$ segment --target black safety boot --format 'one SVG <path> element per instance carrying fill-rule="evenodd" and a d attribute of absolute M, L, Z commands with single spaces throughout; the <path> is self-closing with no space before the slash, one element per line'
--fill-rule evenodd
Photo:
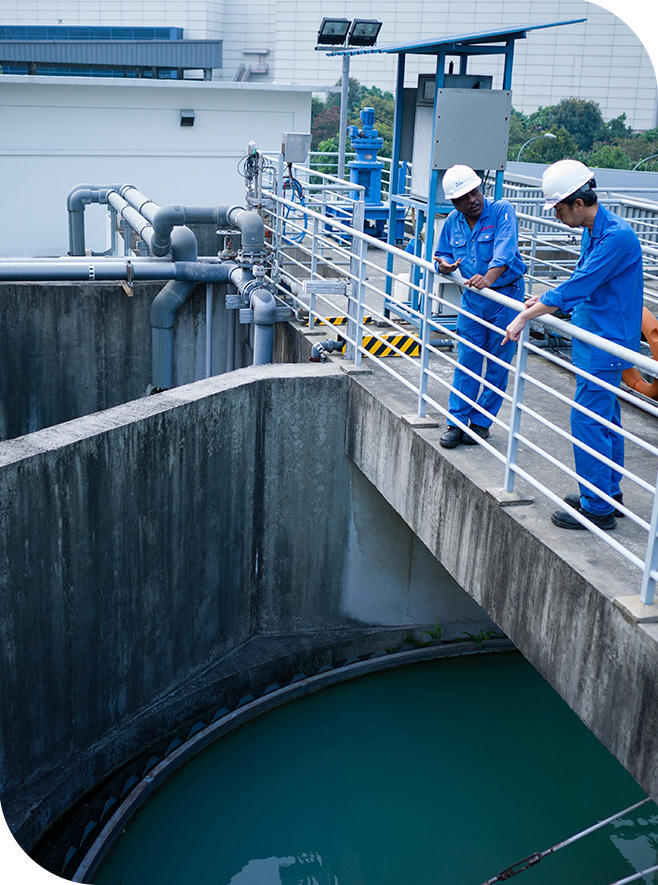
<path fill-rule="evenodd" d="M 580 505 L 580 494 L 570 494 L 564 497 L 565 502 L 576 509 L 578 509 Z M 623 493 L 620 492 L 612 496 L 614 500 L 623 505 Z M 626 515 L 618 510 L 614 510 L 612 515 L 618 518 L 622 518 Z"/>
<path fill-rule="evenodd" d="M 486 439 L 490 436 L 490 429 L 479 425 L 471 423 L 468 428 L 481 439 Z M 462 441 L 464 445 L 477 445 L 477 440 L 464 433 L 463 436 Z"/>
<path fill-rule="evenodd" d="M 462 432 L 458 427 L 449 425 L 447 429 L 440 438 L 439 445 L 445 448 L 454 448 L 464 441 Z"/>
<path fill-rule="evenodd" d="M 581 515 L 604 531 L 609 531 L 616 528 L 617 522 L 613 513 L 602 515 L 591 513 L 580 506 L 573 508 Z M 576 530 L 585 530 L 586 526 L 582 524 L 566 511 L 557 510 L 551 515 L 551 522 L 555 525 L 561 528 Z"/>

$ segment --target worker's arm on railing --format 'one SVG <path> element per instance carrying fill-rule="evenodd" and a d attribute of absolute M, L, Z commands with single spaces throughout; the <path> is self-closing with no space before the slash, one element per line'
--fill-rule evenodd
<path fill-rule="evenodd" d="M 504 344 L 510 341 L 518 341 L 522 332 L 528 321 L 532 319 L 537 318 L 548 313 L 554 313 L 558 310 L 557 306 L 544 303 L 538 300 L 523 310 L 507 325 L 505 335 L 502 343 Z"/>

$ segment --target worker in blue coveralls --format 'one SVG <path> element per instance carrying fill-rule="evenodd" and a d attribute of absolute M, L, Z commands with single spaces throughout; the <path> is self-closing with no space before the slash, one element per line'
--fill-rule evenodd
<path fill-rule="evenodd" d="M 480 188 L 481 179 L 473 169 L 464 165 L 455 165 L 446 171 L 442 181 L 444 193 L 455 208 L 448 216 L 442 228 L 434 258 L 437 271 L 448 274 L 458 268 L 468 285 L 479 291 L 488 286 L 515 300 L 523 300 L 525 266 L 518 249 L 518 229 L 514 207 L 504 200 L 493 202 L 485 199 Z M 440 446 L 454 448 L 460 444 L 473 445 L 489 436 L 489 428 L 502 403 L 501 393 L 507 386 L 508 368 L 488 358 L 484 378 L 494 389 L 481 383 L 484 355 L 460 340 L 457 351 L 458 359 L 449 400 L 448 428 L 440 438 Z M 511 361 L 515 349 L 512 341 L 503 345 L 501 335 L 470 317 L 459 313 L 457 331 L 460 337 L 507 364 Z M 466 311 L 503 331 L 515 315 L 515 311 L 469 289 L 464 289 L 461 304 Z M 460 367 L 470 370 L 474 375 L 466 374 Z M 470 433 L 462 429 L 458 422 L 470 429 Z"/>
<path fill-rule="evenodd" d="M 570 228 L 584 227 L 579 260 L 571 276 L 538 299 L 529 299 L 525 309 L 508 325 L 504 341 L 517 341 L 528 320 L 558 310 L 571 312 L 574 325 L 633 350 L 639 349 L 643 303 L 643 275 L 641 245 L 629 224 L 598 203 L 592 172 L 582 162 L 563 160 L 553 164 L 544 172 L 542 184 L 546 202 L 543 208 L 553 208 L 558 219 Z M 583 483 L 579 483 L 579 494 L 566 495 L 565 502 L 585 519 L 607 531 L 616 528 L 616 516 L 623 516 L 613 503 L 623 504 L 619 472 L 574 444 L 575 471 L 603 494 L 606 499 Z M 574 407 L 571 412 L 571 430 L 574 437 L 619 466 L 623 466 L 624 440 L 620 434 Z M 620 383 L 622 371 L 632 364 L 574 338 L 572 344 L 572 364 L 617 389 Z M 604 389 L 595 382 L 577 375 L 574 402 L 621 428 L 619 399 L 615 391 Z M 552 522 L 561 528 L 582 530 L 586 525 L 567 510 L 559 510 L 552 514 Z"/>

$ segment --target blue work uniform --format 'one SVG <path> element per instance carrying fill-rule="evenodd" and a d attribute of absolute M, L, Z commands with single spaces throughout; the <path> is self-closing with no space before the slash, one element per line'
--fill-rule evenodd
<path fill-rule="evenodd" d="M 490 268 L 506 266 L 505 270 L 495 283 L 494 289 L 515 300 L 523 301 L 525 289 L 523 275 L 526 268 L 518 249 L 518 228 L 515 210 L 509 202 L 503 200 L 494 202 L 485 199 L 482 212 L 472 230 L 464 214 L 454 209 L 448 216 L 442 228 L 435 256 L 451 263 L 461 258 L 459 272 L 467 279 L 476 274 L 484 275 Z M 450 415 L 467 425 L 471 423 L 483 427 L 489 427 L 502 404 L 502 396 L 483 384 L 479 397 L 484 356 L 460 341 L 457 348 L 458 364 L 470 370 L 476 378 L 456 368 L 449 400 Z M 490 329 L 469 317 L 459 313 L 457 331 L 461 337 L 507 363 L 511 361 L 516 348 L 513 342 L 502 345 L 505 328 L 518 313 L 511 308 L 503 306 L 480 293 L 465 289 L 462 294 L 461 305 L 465 310 L 497 327 L 498 331 Z M 509 370 L 492 360 L 488 360 L 484 378 L 500 391 L 505 391 Z M 477 407 L 463 397 L 477 403 Z M 448 424 L 455 426 L 449 417 Z"/>
<path fill-rule="evenodd" d="M 542 296 L 541 302 L 572 313 L 572 324 L 632 350 L 639 350 L 643 304 L 643 276 L 641 247 L 638 238 L 629 224 L 599 203 L 591 233 L 586 228 L 582 236 L 580 257 L 572 276 Z M 571 412 L 572 436 L 620 466 L 624 464 L 624 441 L 622 436 L 574 408 Z M 574 338 L 572 344 L 573 364 L 617 388 L 620 384 L 622 371 L 631 364 Z M 621 428 L 619 399 L 616 394 L 602 388 L 595 383 L 577 376 L 574 401 Z M 574 445 L 574 458 L 577 473 L 611 497 L 619 493 L 621 473 Z M 581 483 L 579 487 L 581 505 L 585 510 L 600 515 L 611 513 L 614 508 Z"/>

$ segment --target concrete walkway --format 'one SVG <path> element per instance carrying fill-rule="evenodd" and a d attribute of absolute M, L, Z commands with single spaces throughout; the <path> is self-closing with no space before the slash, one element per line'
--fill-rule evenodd
<path fill-rule="evenodd" d="M 551 524 L 550 517 L 557 504 L 517 476 L 516 491 L 533 502 L 518 508 L 518 518 L 534 525 L 534 529 L 569 561 L 588 572 L 596 585 L 609 597 L 638 595 L 641 579 L 640 570 L 601 540 L 588 532 L 561 530 Z M 360 382 L 374 390 L 401 416 L 417 415 L 418 397 L 403 382 L 419 386 L 420 358 L 393 356 L 379 359 L 363 358 L 362 368 L 372 373 L 371 379 Z M 482 489 L 503 489 L 504 467 L 484 445 L 440 450 L 444 456 L 473 478 Z M 521 468 L 537 478 L 560 498 L 577 490 L 576 481 L 529 447 L 520 445 L 518 463 Z M 526 414 L 521 427 L 522 434 L 567 467 L 574 469 L 572 443 Z M 541 356 L 529 355 L 528 368 L 530 376 L 571 399 L 575 389 L 575 376 L 567 370 L 553 365 Z M 566 432 L 570 432 L 569 418 L 570 406 L 526 382 L 525 404 Z M 456 353 L 445 349 L 430 358 L 430 370 L 437 377 L 429 382 L 428 395 L 447 411 Z M 637 406 L 622 401 L 622 427 L 658 447 L 658 420 L 641 410 L 642 398 L 636 397 Z M 617 530 L 609 534 L 642 560 L 646 557 L 647 531 L 627 517 L 618 520 Z M 657 458 L 637 445 L 626 442 L 626 467 L 650 484 L 656 484 Z M 647 523 L 651 520 L 652 496 L 626 477 L 622 483 L 625 505 Z M 422 429 L 423 438 L 436 447 L 445 426 L 445 415 L 428 405 L 427 415 L 439 425 Z M 488 444 L 504 458 L 507 447 L 507 431 L 494 423 Z M 341 331 L 322 326 L 311 331 L 301 325 L 299 329 L 312 342 L 337 336 Z M 347 314 L 347 298 L 330 296 L 337 316 Z M 384 299 L 368 291 L 366 306 L 382 312 Z M 384 289 L 384 275 L 369 267 L 368 283 Z M 385 253 L 370 249 L 368 260 L 384 265 Z M 510 405 L 505 401 L 498 416 L 507 426 L 510 418 Z M 392 327 L 372 326 L 373 335 L 396 331 Z M 334 354 L 332 360 L 349 366 L 352 362 Z M 401 322 L 411 335 L 416 332 L 412 325 Z M 317 309 L 326 315 L 331 312 L 318 304 Z M 507 393 L 511 394 L 513 385 L 511 375 Z"/>

